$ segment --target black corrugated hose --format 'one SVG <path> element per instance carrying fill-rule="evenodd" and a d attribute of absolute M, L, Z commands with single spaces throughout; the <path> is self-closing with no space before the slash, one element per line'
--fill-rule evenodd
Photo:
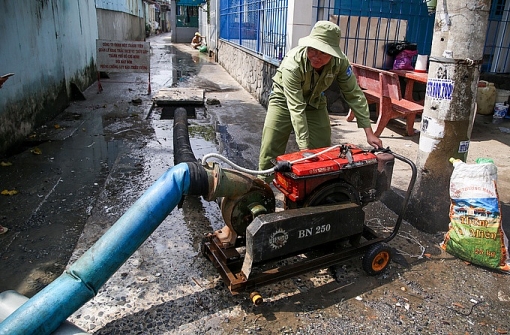
<path fill-rule="evenodd" d="M 180 107 L 175 110 L 174 115 L 173 141 L 174 155 L 174 165 L 185 163 L 188 165 L 190 173 L 190 185 L 188 194 L 193 195 L 198 195 L 207 196 L 209 188 L 207 172 L 197 159 L 192 150 L 189 138 L 187 112 L 185 108 Z M 180 203 L 182 205 L 182 199 Z"/>

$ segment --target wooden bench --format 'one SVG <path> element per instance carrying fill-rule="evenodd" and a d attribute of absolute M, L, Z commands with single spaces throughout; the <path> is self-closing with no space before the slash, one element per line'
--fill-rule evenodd
<path fill-rule="evenodd" d="M 376 129 L 373 133 L 377 136 L 381 136 L 380 135 L 391 119 L 401 118 L 405 118 L 407 135 L 411 136 L 415 134 L 414 125 L 416 114 L 423 112 L 423 106 L 412 101 L 403 98 L 400 86 L 399 76 L 395 73 L 353 63 L 352 64 L 353 71 L 357 79 L 358 84 L 363 91 L 369 104 L 374 103 L 377 105 L 377 117 Z M 355 116 L 351 109 L 348 114 L 347 120 L 352 121 Z"/>

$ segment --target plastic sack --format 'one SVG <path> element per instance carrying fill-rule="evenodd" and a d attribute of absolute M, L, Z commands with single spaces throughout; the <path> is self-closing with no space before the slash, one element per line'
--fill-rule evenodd
<path fill-rule="evenodd" d="M 502 228 L 501 210 L 497 190 L 497 168 L 493 163 L 467 164 L 458 160 L 454 162 L 454 169 L 450 182 L 450 196 L 451 200 L 449 229 L 441 246 L 448 253 L 471 263 L 505 272 L 510 272 L 510 265 L 508 239 Z"/>
<path fill-rule="evenodd" d="M 391 56 L 395 56 L 399 53 L 404 50 L 417 50 L 417 45 L 416 43 L 412 43 L 405 41 L 398 41 L 400 42 L 395 42 L 387 43 L 385 46 L 386 51 L 387 55 Z"/>
<path fill-rule="evenodd" d="M 413 66 L 412 65 L 412 60 L 414 56 L 418 54 L 418 50 L 403 50 L 395 56 L 394 64 L 393 65 L 393 69 L 402 70 L 414 70 Z"/>
<path fill-rule="evenodd" d="M 396 41 L 394 42 L 390 42 L 385 45 L 385 52 L 386 54 L 384 60 L 383 69 L 386 70 L 392 69 L 394 64 L 395 56 L 399 53 L 404 50 L 417 50 L 417 43 L 412 43 L 405 41 Z"/>

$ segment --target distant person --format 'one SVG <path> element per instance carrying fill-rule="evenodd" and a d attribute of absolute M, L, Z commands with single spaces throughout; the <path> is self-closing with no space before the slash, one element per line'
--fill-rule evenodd
<path fill-rule="evenodd" d="M 259 170 L 271 169 L 274 165 L 271 161 L 280 155 L 284 154 L 291 131 L 294 131 L 297 144 L 300 150 L 327 147 L 331 145 L 331 128 L 326 99 L 324 93 L 335 81 L 338 85 L 341 93 L 356 117 L 358 127 L 364 129 L 368 144 L 376 148 L 382 147 L 382 141 L 373 133 L 367 101 L 364 94 L 358 85 L 349 61 L 339 47 L 341 32 L 337 25 L 328 21 L 318 21 L 313 28 L 309 36 L 300 39 L 297 47 L 290 50 L 282 61 L 273 78 L 273 84 L 269 99 L 268 107 L 263 130 L 259 160 Z M 272 180 L 273 176 L 260 176 L 267 181 Z"/>
<path fill-rule="evenodd" d="M 159 34 L 160 32 L 159 23 L 157 21 L 153 21 L 153 28 L 155 32 L 155 34 Z"/>
<path fill-rule="evenodd" d="M 0 77 L 0 87 L 1 89 L 3 85 L 8 79 L 10 77 L 14 74 L 10 73 L 8 74 L 6 74 Z M 4 227 L 1 224 L 0 226 L 0 236 L 8 231 L 8 228 Z"/>
<path fill-rule="evenodd" d="M 191 42 L 191 46 L 195 49 L 198 49 L 202 44 L 202 37 L 199 32 L 196 32 Z"/>

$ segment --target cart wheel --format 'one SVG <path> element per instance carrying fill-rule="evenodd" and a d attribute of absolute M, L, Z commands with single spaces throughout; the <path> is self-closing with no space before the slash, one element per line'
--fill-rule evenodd
<path fill-rule="evenodd" d="M 387 245 L 383 243 L 377 243 L 369 248 L 364 257 L 362 263 L 363 268 L 365 272 L 370 275 L 375 275 L 380 273 L 386 268 L 389 263 L 391 259 L 391 248 Z"/>
<path fill-rule="evenodd" d="M 259 292 L 252 292 L 250 295 L 250 299 L 252 300 L 253 304 L 257 306 L 263 303 L 263 299 Z"/>

